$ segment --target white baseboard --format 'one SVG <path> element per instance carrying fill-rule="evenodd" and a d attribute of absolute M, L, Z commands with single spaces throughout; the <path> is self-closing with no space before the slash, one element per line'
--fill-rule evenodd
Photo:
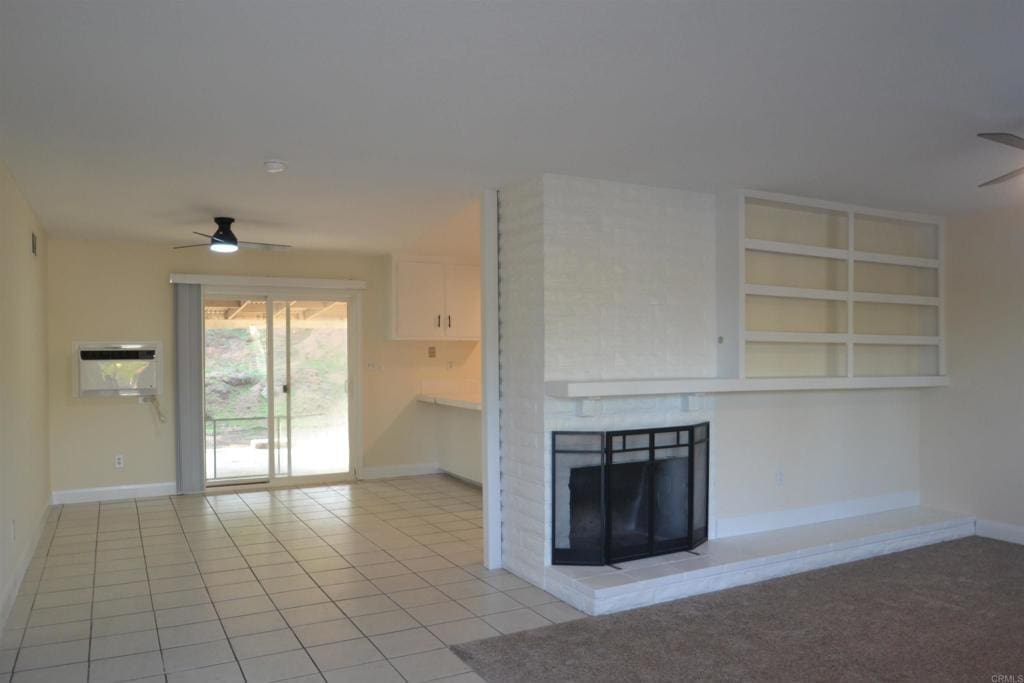
<path fill-rule="evenodd" d="M 482 483 L 469 477 L 456 473 L 444 467 L 440 467 L 439 471 L 451 477 L 473 486 L 482 488 Z"/>
<path fill-rule="evenodd" d="M 431 474 L 436 474 L 442 471 L 437 463 L 426 463 L 422 464 L 412 464 L 377 467 L 365 467 L 358 471 L 358 479 L 381 479 L 412 476 Z"/>
<path fill-rule="evenodd" d="M 45 506 L 36 525 L 30 541 L 22 555 L 17 561 L 12 572 L 0 588 L 0 629 L 4 626 L 16 599 L 19 588 L 30 565 L 46 524 L 49 514 L 49 506 Z"/>
<path fill-rule="evenodd" d="M 52 494 L 52 504 L 68 504 L 141 498 L 158 496 L 177 495 L 177 482 L 161 482 L 159 483 L 141 484 L 65 490 L 55 490 Z"/>
<path fill-rule="evenodd" d="M 882 512 L 920 505 L 920 495 L 918 491 L 907 491 L 897 493 L 780 511 L 733 517 L 719 518 L 716 522 L 716 538 L 721 538 L 768 531 Z"/>
<path fill-rule="evenodd" d="M 979 518 L 976 522 L 976 534 L 979 536 L 1019 544 L 1024 544 L 1024 526 L 1020 525 L 1016 525 Z"/>

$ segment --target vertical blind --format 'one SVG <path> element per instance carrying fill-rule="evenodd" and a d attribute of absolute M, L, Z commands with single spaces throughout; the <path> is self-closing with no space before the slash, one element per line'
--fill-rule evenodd
<path fill-rule="evenodd" d="M 205 444 L 203 402 L 203 309 L 202 286 L 197 284 L 179 284 L 174 284 L 176 411 L 176 465 L 178 493 L 201 493 L 205 484 L 204 458 Z"/>

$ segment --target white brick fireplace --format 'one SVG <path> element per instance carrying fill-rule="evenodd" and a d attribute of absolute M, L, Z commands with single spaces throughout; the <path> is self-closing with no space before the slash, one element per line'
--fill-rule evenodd
<path fill-rule="evenodd" d="M 535 583 L 543 584 L 551 543 L 550 484 L 550 432 L 557 430 L 606 430 L 686 424 L 710 419 L 710 411 L 687 411 L 679 397 L 647 397 L 586 402 L 584 418 L 576 401 L 544 396 L 544 381 L 561 379 L 607 379 L 652 376 L 712 377 L 715 371 L 714 324 L 714 279 L 715 199 L 710 195 L 561 176 L 547 175 L 499 192 L 499 253 L 501 349 L 503 556 L 505 566 Z"/>
<path fill-rule="evenodd" d="M 500 384 L 502 559 L 506 568 L 586 609 L 594 609 L 567 586 L 565 567 L 550 567 L 551 525 L 550 435 L 552 431 L 632 429 L 711 422 L 710 536 L 784 527 L 819 519 L 832 519 L 918 504 L 918 390 L 886 390 L 776 393 L 706 396 L 627 396 L 588 401 L 547 395 L 544 382 L 668 377 L 711 378 L 716 375 L 716 199 L 714 195 L 546 174 L 499 191 Z"/>

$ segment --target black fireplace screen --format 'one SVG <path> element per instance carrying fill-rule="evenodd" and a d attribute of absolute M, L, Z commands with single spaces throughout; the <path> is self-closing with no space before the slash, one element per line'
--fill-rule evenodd
<path fill-rule="evenodd" d="M 552 562 L 557 564 L 600 565 L 692 549 L 707 540 L 709 423 L 688 426 L 608 432 L 553 432 L 552 437 L 553 493 L 553 539 Z"/>

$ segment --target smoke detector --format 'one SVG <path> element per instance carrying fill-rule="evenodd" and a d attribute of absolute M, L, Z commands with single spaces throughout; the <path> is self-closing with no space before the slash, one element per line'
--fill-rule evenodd
<path fill-rule="evenodd" d="M 266 172 L 272 174 L 282 173 L 286 170 L 287 166 L 285 161 L 274 159 L 264 161 L 264 168 Z"/>

